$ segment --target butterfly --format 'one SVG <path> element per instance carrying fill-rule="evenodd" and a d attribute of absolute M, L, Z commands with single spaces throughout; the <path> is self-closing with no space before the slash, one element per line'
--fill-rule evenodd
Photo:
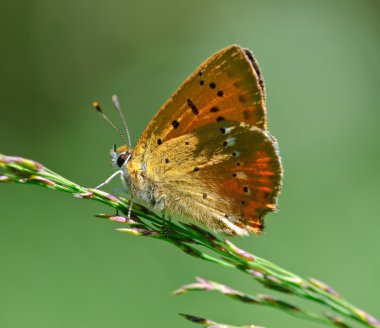
<path fill-rule="evenodd" d="M 183 83 L 161 108 L 148 125 L 133 149 L 127 144 L 112 149 L 111 154 L 112 162 L 118 170 L 107 182 L 116 175 L 120 174 L 123 182 L 133 199 L 137 199 L 146 203 L 152 208 L 167 213 L 178 214 L 215 231 L 231 235 L 246 235 L 250 232 L 257 234 L 263 230 L 263 218 L 266 213 L 277 210 L 277 198 L 281 188 L 282 168 L 277 142 L 267 131 L 267 126 L 264 83 L 257 62 L 250 51 L 237 45 L 231 45 L 217 52 L 201 64 Z M 121 112 L 118 104 L 114 106 Z"/>

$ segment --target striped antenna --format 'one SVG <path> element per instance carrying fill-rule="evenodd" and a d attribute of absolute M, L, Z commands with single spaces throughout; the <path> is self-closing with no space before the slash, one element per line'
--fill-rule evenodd
<path fill-rule="evenodd" d="M 123 112 L 121 111 L 119 99 L 117 95 L 113 95 L 112 98 L 112 100 L 114 107 L 118 113 L 121 119 L 126 132 L 129 143 L 129 149 L 131 146 L 131 140 L 129 131 Z"/>
<path fill-rule="evenodd" d="M 92 105 L 103 118 L 103 119 L 107 121 L 119 135 L 123 141 L 125 145 L 129 146 L 125 138 L 118 128 L 115 125 L 104 113 L 101 108 L 98 102 L 96 101 L 95 100 L 92 104 Z"/>

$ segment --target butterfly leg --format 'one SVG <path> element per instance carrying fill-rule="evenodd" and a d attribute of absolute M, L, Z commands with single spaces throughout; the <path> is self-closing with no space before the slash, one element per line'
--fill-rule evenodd
<path fill-rule="evenodd" d="M 122 174 L 123 172 L 124 171 L 121 170 L 117 171 L 111 175 L 108 179 L 93 189 L 98 189 L 107 184 L 116 176 Z"/>
<path fill-rule="evenodd" d="M 133 205 L 133 199 L 132 196 L 129 204 L 129 207 L 127 217 L 129 219 L 131 218 L 131 214 Z"/>
<path fill-rule="evenodd" d="M 124 187 L 120 187 L 118 188 L 114 188 L 112 191 L 112 195 L 117 196 L 120 191 L 120 193 L 123 192 L 125 194 L 127 191 L 128 190 Z M 116 216 L 119 216 L 119 211 L 120 210 L 116 209 Z"/>
<path fill-rule="evenodd" d="M 129 219 L 131 218 L 131 214 L 133 205 L 133 197 L 132 188 L 131 181 L 129 182 L 130 194 L 130 200 L 128 212 L 127 217 Z"/>

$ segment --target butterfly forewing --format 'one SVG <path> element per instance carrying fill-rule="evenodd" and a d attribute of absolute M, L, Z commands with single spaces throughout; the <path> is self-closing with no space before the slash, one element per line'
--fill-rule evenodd
<path fill-rule="evenodd" d="M 266 130 L 265 95 L 263 82 L 257 65 L 250 51 L 234 45 L 223 49 L 212 56 L 198 67 L 195 71 L 180 87 L 164 105 L 151 121 L 141 137 L 135 149 L 135 156 L 149 156 L 153 149 L 172 138 L 186 134 L 203 126 L 222 121 L 243 122 Z"/>
<path fill-rule="evenodd" d="M 246 234 L 249 230 L 258 233 L 262 230 L 262 218 L 265 213 L 276 209 L 276 198 L 280 190 L 281 172 L 281 165 L 278 153 L 276 141 L 267 132 L 243 123 L 221 122 L 198 129 L 186 135 L 172 139 L 157 149 L 154 154 L 147 162 L 147 173 L 150 179 L 156 179 L 160 176 L 160 181 L 152 181 L 159 186 L 159 194 L 165 194 L 167 207 L 173 210 L 196 220 L 216 230 L 231 234 Z"/>

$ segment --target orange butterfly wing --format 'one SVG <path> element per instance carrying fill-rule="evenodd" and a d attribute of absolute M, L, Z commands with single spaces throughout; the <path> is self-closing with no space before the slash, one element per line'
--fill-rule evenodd
<path fill-rule="evenodd" d="M 236 45 L 232 45 L 221 50 L 213 55 L 200 65 L 185 81 L 164 105 L 149 123 L 135 147 L 134 155 L 137 160 L 142 161 L 144 157 L 149 157 L 151 152 L 161 144 L 170 139 L 182 135 L 206 125 L 212 124 L 219 121 L 244 122 L 262 129 L 266 129 L 266 117 L 264 84 L 257 64 L 251 52 Z"/>
<path fill-rule="evenodd" d="M 232 234 L 245 234 L 249 229 L 258 234 L 262 228 L 262 218 L 265 213 L 276 209 L 276 198 L 280 190 L 282 170 L 276 142 L 266 131 L 265 89 L 257 63 L 250 52 L 236 45 L 224 48 L 210 57 L 189 77 L 163 106 L 150 122 L 140 138 L 127 165 L 136 194 L 143 199 L 154 193 L 154 200 L 165 198 L 165 207 L 172 212 L 185 215 L 214 229 Z M 234 128 L 229 140 L 220 134 L 220 128 Z M 234 141 L 231 149 L 227 149 L 232 139 Z"/>
<path fill-rule="evenodd" d="M 182 214 L 215 230 L 231 234 L 246 234 L 248 230 L 258 233 L 263 229 L 263 223 L 262 218 L 267 212 L 276 210 L 276 204 L 277 196 L 280 190 L 282 169 L 276 140 L 267 132 L 243 123 L 219 122 L 191 132 L 183 136 L 171 139 L 158 148 L 147 162 L 146 171 L 147 175 L 157 187 L 156 192 L 165 196 L 167 209 Z"/>

